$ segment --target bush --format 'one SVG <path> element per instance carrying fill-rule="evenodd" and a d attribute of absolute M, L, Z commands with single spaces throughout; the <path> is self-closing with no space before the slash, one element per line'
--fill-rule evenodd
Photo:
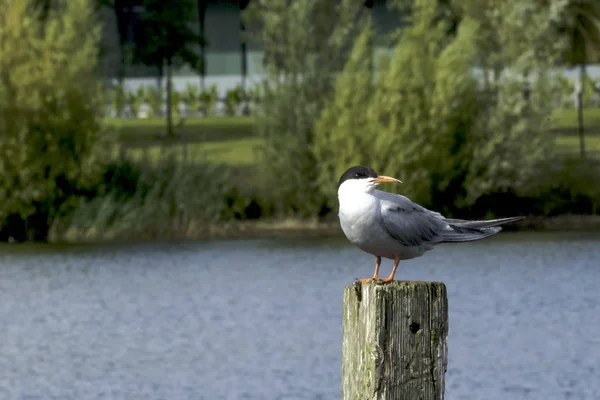
<path fill-rule="evenodd" d="M 205 116 L 214 116 L 216 112 L 216 107 L 218 103 L 219 99 L 218 90 L 216 85 L 212 85 L 207 88 L 203 88 L 200 92 L 200 98 L 202 106 L 202 111 Z"/>
<path fill-rule="evenodd" d="M 244 90 L 242 86 L 239 85 L 234 88 L 230 89 L 226 91 L 225 102 L 225 111 L 226 115 L 231 116 L 235 116 L 242 102 L 246 99 L 246 95 Z"/>
<path fill-rule="evenodd" d="M 369 23 L 355 45 L 343 73 L 337 76 L 333 100 L 327 102 L 318 122 L 313 148 L 316 168 L 319 172 L 319 188 L 330 209 L 336 205 L 336 187 L 334 183 L 345 169 L 354 164 L 366 164 L 385 174 L 395 175 L 406 183 L 399 189 L 416 201 L 450 215 L 477 202 L 478 198 L 493 193 L 518 191 L 536 175 L 535 166 L 552 155 L 553 141 L 547 137 L 555 90 L 549 72 L 556 61 L 556 39 L 552 34 L 552 15 L 556 15 L 557 9 L 535 11 L 532 5 L 523 6 L 514 2 L 489 3 L 486 7 L 466 7 L 468 0 L 460 2 L 465 8 L 454 7 L 455 3 L 443 3 L 433 0 L 423 0 L 411 4 L 409 23 L 393 37 L 394 47 L 392 53 L 374 64 L 372 28 Z M 483 65 L 484 79 L 480 83 L 473 72 L 478 63 Z"/>
<path fill-rule="evenodd" d="M 266 57 L 265 62 L 266 76 L 261 88 L 260 110 L 255 113 L 258 133 L 264 140 L 264 146 L 260 148 L 263 161 L 258 176 L 263 186 L 263 191 L 275 205 L 279 214 L 295 214 L 301 216 L 317 215 L 324 206 L 324 199 L 318 189 L 319 166 L 312 152 L 312 145 L 315 138 L 315 122 L 318 118 L 326 101 L 333 96 L 333 76 L 342 69 L 348 54 L 348 48 L 357 33 L 357 15 L 365 10 L 361 2 L 326 2 L 306 1 L 290 2 L 286 0 L 258 0 L 250 3 L 243 18 L 257 19 L 262 28 L 259 39 L 264 45 Z"/>
<path fill-rule="evenodd" d="M 351 165 L 360 164 L 369 165 L 381 173 L 398 176 L 405 184 L 401 189 L 416 201 L 430 203 L 435 193 L 444 193 L 449 197 L 461 196 L 460 191 L 469 159 L 468 140 L 473 123 L 477 83 L 472 73 L 475 57 L 473 41 L 476 36 L 476 25 L 471 21 L 463 21 L 455 37 L 447 36 L 448 25 L 446 21 L 433 22 L 436 11 L 435 2 L 422 3 L 413 10 L 411 24 L 404 29 L 390 56 L 378 63 L 377 76 L 373 80 L 373 32 L 369 23 L 357 41 L 344 71 L 337 79 L 334 100 L 328 103 L 318 123 L 314 151 L 319 164 L 321 192 L 326 195 L 330 209 L 335 207 L 337 187 L 335 183 L 343 171 Z M 440 205 L 448 204 L 440 200 Z"/>
<path fill-rule="evenodd" d="M 194 84 L 188 83 L 185 89 L 181 94 L 181 99 L 186 107 L 186 111 L 188 115 L 193 115 L 201 111 L 201 104 L 200 90 L 198 86 Z"/>
<path fill-rule="evenodd" d="M 122 118 L 125 112 L 127 104 L 126 103 L 126 96 L 124 88 L 122 84 L 118 84 L 113 86 L 113 87 L 109 89 L 110 103 L 111 110 L 115 117 Z"/>
<path fill-rule="evenodd" d="M 0 1 L 0 220 L 3 221 L 2 240 L 11 235 L 18 240 L 46 240 L 52 226 L 57 219 L 69 213 L 77 204 L 80 198 L 89 198 L 95 195 L 95 187 L 101 173 L 100 162 L 104 157 L 100 152 L 98 139 L 101 128 L 103 102 L 100 85 L 95 76 L 101 32 L 94 11 L 92 0 L 74 0 L 53 2 L 53 6 L 43 19 L 35 0 Z"/>
<path fill-rule="evenodd" d="M 109 165 L 104 175 L 105 180 L 103 193 L 91 200 L 80 205 L 74 213 L 63 221 L 62 235 L 75 234 L 78 240 L 85 239 L 122 239 L 126 238 L 149 239 L 170 237 L 189 238 L 211 229 L 219 221 L 225 221 L 233 218 L 230 201 L 232 189 L 229 183 L 229 171 L 217 165 L 208 164 L 198 160 L 186 162 L 181 161 L 176 152 L 164 153 L 158 160 L 153 160 L 146 156 L 138 160 L 127 156 Z"/>
<path fill-rule="evenodd" d="M 151 85 L 144 89 L 143 90 L 143 96 L 141 93 L 139 87 L 137 96 L 141 97 L 143 102 L 147 104 L 150 110 L 150 117 L 159 117 L 163 115 L 164 94 L 164 90 L 162 87 L 158 87 L 154 85 Z"/>
<path fill-rule="evenodd" d="M 142 104 L 143 105 L 146 98 L 146 91 L 144 87 L 140 85 L 135 91 L 130 91 L 126 93 L 126 97 L 129 108 L 130 114 L 132 118 L 138 118 L 141 108 Z"/>

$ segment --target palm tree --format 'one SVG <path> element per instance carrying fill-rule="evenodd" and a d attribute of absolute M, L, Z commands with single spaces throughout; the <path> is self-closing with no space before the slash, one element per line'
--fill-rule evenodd
<path fill-rule="evenodd" d="M 577 92 L 578 100 L 578 126 L 580 141 L 580 148 L 581 156 L 585 157 L 584 127 L 583 112 L 583 96 L 586 73 L 586 67 L 588 63 L 598 61 L 600 57 L 600 1 L 596 0 L 571 0 L 565 11 L 564 16 L 559 27 L 559 33 L 565 37 L 567 41 L 566 50 L 562 58 L 569 66 L 579 66 L 579 87 Z"/>

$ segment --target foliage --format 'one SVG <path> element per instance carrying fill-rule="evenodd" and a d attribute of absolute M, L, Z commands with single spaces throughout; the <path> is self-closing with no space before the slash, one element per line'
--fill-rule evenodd
<path fill-rule="evenodd" d="M 246 90 L 246 95 L 249 107 L 249 113 L 252 114 L 256 113 L 260 106 L 260 101 L 262 97 L 261 89 L 261 85 L 253 85 Z"/>
<path fill-rule="evenodd" d="M 243 87 L 239 85 L 234 88 L 230 89 L 226 91 L 225 100 L 225 111 L 226 115 L 231 116 L 235 116 L 242 102 L 246 100 L 246 94 Z"/>
<path fill-rule="evenodd" d="M 180 114 L 181 92 L 172 89 L 170 99 L 170 103 L 171 109 L 174 115 L 175 116 L 179 118 Z"/>
<path fill-rule="evenodd" d="M 331 185 L 350 164 L 368 164 L 385 174 L 394 174 L 406 183 L 400 189 L 415 200 L 448 214 L 474 203 L 483 195 L 521 188 L 535 175 L 535 165 L 551 156 L 553 144 L 547 137 L 555 90 L 549 71 L 556 63 L 562 44 L 553 33 L 555 20 L 561 15 L 563 1 L 556 1 L 539 13 L 533 5 L 514 1 L 490 3 L 477 7 L 469 0 L 440 3 L 434 0 L 418 0 L 409 5 L 410 14 L 405 27 L 393 37 L 395 44 L 391 55 L 377 64 L 376 77 L 372 79 L 372 33 L 368 25 L 358 40 L 343 73 L 337 77 L 334 100 L 328 102 L 318 122 L 314 152 L 320 172 L 320 190 L 327 196 L 329 208 L 335 204 L 335 188 Z M 479 84 L 472 68 L 478 64 L 483 71 L 483 85 Z M 396 6 L 406 6 L 405 2 L 399 1 Z"/>
<path fill-rule="evenodd" d="M 362 1 L 350 0 L 327 2 L 312 0 L 291 2 L 287 0 L 257 0 L 250 3 L 243 17 L 256 20 L 262 27 L 258 40 L 264 45 L 266 78 L 262 86 L 261 110 L 257 114 L 257 125 L 259 133 L 265 142 L 261 152 L 263 162 L 259 174 L 265 192 L 272 198 L 280 213 L 287 214 L 315 215 L 322 211 L 324 201 L 318 190 L 317 182 L 319 167 L 312 152 L 312 147 L 315 136 L 314 124 L 326 102 L 333 94 L 333 75 L 343 67 L 350 46 L 357 32 L 357 15 L 365 11 Z"/>
<path fill-rule="evenodd" d="M 218 103 L 219 99 L 218 89 L 215 83 L 209 87 L 205 87 L 201 89 L 200 96 L 201 101 L 203 114 L 206 116 L 214 116 L 216 112 L 216 107 Z"/>
<path fill-rule="evenodd" d="M 117 84 L 112 87 L 108 92 L 110 101 L 110 106 L 112 107 L 112 111 L 117 118 L 122 118 L 125 112 L 127 104 L 126 95 L 124 87 L 122 84 Z"/>
<path fill-rule="evenodd" d="M 98 111 L 102 109 L 101 86 L 96 79 L 97 56 L 101 33 L 91 0 L 56 1 L 43 20 L 39 16 L 39 10 L 32 0 L 0 0 L 0 218 L 4 223 L 3 236 L 11 235 L 18 239 L 46 240 L 51 226 L 56 219 L 66 214 L 77 205 L 79 198 L 93 196 L 101 162 L 97 139 L 101 129 L 101 116 Z"/>
<path fill-rule="evenodd" d="M 129 106 L 130 115 L 134 118 L 138 118 L 141 107 L 145 101 L 146 95 L 144 87 L 140 85 L 135 91 L 130 91 L 126 93 L 126 100 Z"/>
<path fill-rule="evenodd" d="M 381 158 L 373 156 L 370 152 L 375 152 L 387 146 L 382 141 L 383 135 L 372 131 L 369 121 L 372 116 L 368 111 L 368 106 L 374 98 L 373 67 L 373 31 L 372 22 L 369 17 L 364 17 L 364 29 L 357 38 L 343 71 L 336 77 L 334 98 L 326 103 L 322 113 L 316 125 L 316 133 L 312 150 L 319 165 L 319 188 L 325 195 L 328 201 L 328 206 L 333 209 L 336 201 L 337 186 L 334 184 L 348 166 L 357 165 L 370 165 L 375 168 L 385 168 L 385 166 L 372 164 Z M 375 148 L 375 143 L 383 143 Z"/>
<path fill-rule="evenodd" d="M 164 92 L 163 88 L 155 85 L 149 85 L 148 87 L 144 88 L 140 96 L 143 100 L 148 106 L 150 110 L 150 116 L 157 117 L 163 115 L 162 108 L 164 101 Z"/>
<path fill-rule="evenodd" d="M 594 62 L 600 61 L 600 2 L 593 0 L 568 0 L 562 8 L 563 11 L 557 19 L 554 25 L 558 33 L 566 40 L 567 44 L 564 48 L 562 54 L 562 61 L 571 66 L 579 65 L 583 65 Z"/>
<path fill-rule="evenodd" d="M 555 98 L 554 100 L 555 108 L 570 108 L 574 106 L 575 85 L 572 80 L 561 75 L 556 77 L 555 94 Z"/>
<path fill-rule="evenodd" d="M 193 115 L 201 110 L 201 104 L 200 91 L 199 86 L 194 84 L 188 83 L 185 88 L 181 95 L 181 99 L 185 105 L 188 115 Z"/>
<path fill-rule="evenodd" d="M 402 32 L 389 58 L 378 63 L 377 76 L 373 83 L 371 70 L 372 56 L 370 26 L 359 38 L 344 72 L 338 77 L 335 98 L 324 111 L 320 119 L 315 151 L 321 167 L 321 183 L 323 192 L 327 193 L 331 206 L 335 201 L 333 183 L 350 164 L 367 164 L 384 174 L 395 175 L 405 182 L 402 190 L 418 202 L 431 202 L 433 193 L 445 192 L 449 195 L 459 196 L 460 183 L 469 160 L 468 143 L 475 108 L 476 82 L 472 70 L 475 60 L 473 40 L 477 37 L 477 23 L 464 19 L 456 36 L 447 36 L 449 26 L 445 20 L 437 20 L 437 5 L 432 1 L 417 1 L 413 7 L 409 25 Z"/>
<path fill-rule="evenodd" d="M 116 21 L 120 55 L 119 59 L 119 63 L 117 71 L 117 77 L 120 86 L 123 86 L 123 82 L 126 74 L 128 65 L 131 61 L 132 53 L 132 45 L 128 43 L 129 25 L 129 14 L 126 8 L 131 5 L 131 0 L 96 0 L 97 5 L 106 6 L 114 13 Z M 117 93 L 120 95 L 123 93 L 119 92 Z"/>
<path fill-rule="evenodd" d="M 166 87 L 167 107 L 167 132 L 170 136 L 174 135 L 172 120 L 172 106 L 174 102 L 172 90 L 172 66 L 188 65 L 199 71 L 201 59 L 196 48 L 203 38 L 194 31 L 191 27 L 195 10 L 195 1 L 191 0 L 170 1 L 156 0 L 143 0 L 143 6 L 145 10 L 141 17 L 140 26 L 140 33 L 136 44 L 135 59 L 144 64 L 161 68 L 165 65 L 167 82 Z"/>
<path fill-rule="evenodd" d="M 465 186 L 471 203 L 483 194 L 519 189 L 532 179 L 537 163 L 552 156 L 553 142 L 546 137 L 550 127 L 549 117 L 553 108 L 552 99 L 555 81 L 550 74 L 552 67 L 556 65 L 563 44 L 554 33 L 554 24 L 564 10 L 564 2 L 559 0 L 550 2 L 548 7 L 538 9 L 534 3 L 525 4 L 515 0 L 507 2 L 492 4 L 487 12 L 495 16 L 486 22 L 485 28 L 494 41 L 502 44 L 494 56 L 495 74 L 486 91 L 478 113 L 476 134 L 474 138 L 474 154 Z"/>
<path fill-rule="evenodd" d="M 149 239 L 171 237 L 189 237 L 208 229 L 218 221 L 234 218 L 227 203 L 227 197 L 231 189 L 227 170 L 217 165 L 206 164 L 200 158 L 184 162 L 179 160 L 166 150 L 157 161 L 147 156 L 139 160 L 126 156 L 110 164 L 105 173 L 105 189 L 103 194 L 79 206 L 69 218 L 64 219 L 61 234 L 66 235 L 70 229 L 76 231 L 78 238 L 99 239 L 117 239 L 130 238 Z"/>

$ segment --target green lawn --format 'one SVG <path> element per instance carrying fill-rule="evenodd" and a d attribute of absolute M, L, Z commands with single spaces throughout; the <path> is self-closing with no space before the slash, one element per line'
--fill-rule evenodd
<path fill-rule="evenodd" d="M 567 153 L 569 152 L 578 153 L 580 144 L 578 129 L 578 114 L 576 109 L 565 109 L 563 110 L 556 110 L 551 117 L 551 122 L 554 127 L 554 131 L 557 143 L 560 149 Z M 600 155 L 600 109 L 584 109 L 584 135 L 586 152 L 592 153 L 596 155 Z"/>
<path fill-rule="evenodd" d="M 107 120 L 106 125 L 113 128 L 119 142 L 137 157 L 149 156 L 153 159 L 167 152 L 175 152 L 183 158 L 184 150 L 190 159 L 205 159 L 210 161 L 239 166 L 251 165 L 257 162 L 257 148 L 261 142 L 253 130 L 254 119 L 250 117 L 219 117 L 214 118 L 189 118 L 175 128 L 179 136 L 174 139 L 165 137 L 165 119 L 115 119 Z M 554 131 L 549 133 L 549 137 L 555 137 L 558 145 L 566 152 L 578 153 L 579 149 L 579 138 L 577 130 L 577 109 L 556 110 L 550 118 Z M 584 113 L 586 151 L 600 155 L 600 109 L 586 109 Z"/>
<path fill-rule="evenodd" d="M 254 120 L 250 117 L 226 117 L 222 118 L 193 118 L 185 119 L 182 124 L 175 122 L 178 138 L 169 138 L 165 136 L 165 119 L 117 119 L 107 120 L 106 125 L 114 129 L 120 143 L 137 157 L 149 156 L 153 159 L 168 152 L 174 152 L 183 158 L 185 152 L 190 159 L 201 159 L 233 165 L 250 165 L 256 163 L 256 148 L 260 143 L 260 139 L 256 138 L 253 128 Z"/>

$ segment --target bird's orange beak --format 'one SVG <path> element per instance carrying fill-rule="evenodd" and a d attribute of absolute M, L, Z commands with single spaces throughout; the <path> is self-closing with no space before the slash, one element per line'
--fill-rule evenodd
<path fill-rule="evenodd" d="M 381 175 L 376 178 L 375 178 L 371 181 L 378 184 L 383 183 L 402 183 L 401 181 L 395 178 L 387 176 L 381 176 Z"/>

